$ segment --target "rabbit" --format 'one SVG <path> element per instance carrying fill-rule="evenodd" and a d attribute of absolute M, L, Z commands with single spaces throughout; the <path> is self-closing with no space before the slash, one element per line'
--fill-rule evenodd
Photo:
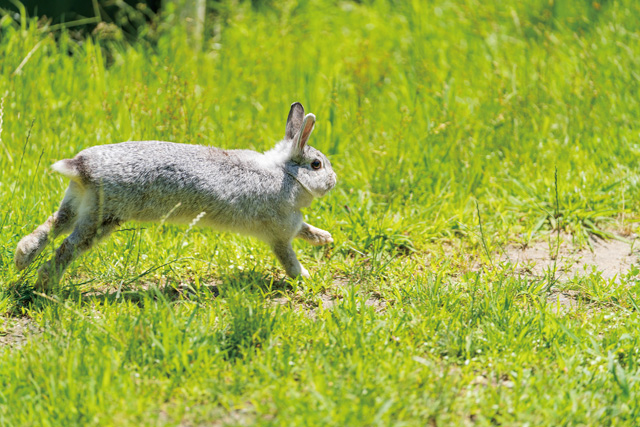
<path fill-rule="evenodd" d="M 134 141 L 90 147 L 78 153 L 74 158 L 61 160 L 52 165 L 52 169 L 71 180 L 58 210 L 33 232 L 21 239 L 16 248 L 14 260 L 17 269 L 22 270 L 29 266 L 51 239 L 65 233 L 72 232 L 56 250 L 54 256 L 39 268 L 36 288 L 46 290 L 57 283 L 72 260 L 92 247 L 97 241 L 106 237 L 125 221 L 166 221 L 176 223 L 195 222 L 221 230 L 250 235 L 267 242 L 289 277 L 309 278 L 309 272 L 300 264 L 292 247 L 292 240 L 297 237 L 317 246 L 333 242 L 331 234 L 304 222 L 300 209 L 309 206 L 314 198 L 324 196 L 336 185 L 337 177 L 327 157 L 307 144 L 317 118 L 312 114 L 305 115 L 303 106 L 296 102 L 291 105 L 286 124 L 285 137 L 272 149 L 263 153 L 247 150 L 227 150 L 206 146 L 157 141 Z"/>

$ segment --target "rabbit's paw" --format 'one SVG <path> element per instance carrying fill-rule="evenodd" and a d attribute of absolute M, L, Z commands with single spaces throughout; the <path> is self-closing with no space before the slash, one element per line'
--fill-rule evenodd
<path fill-rule="evenodd" d="M 306 269 L 303 267 L 301 267 L 301 271 L 300 276 L 305 279 L 309 279 L 310 278 L 310 274 L 307 269 Z"/>
<path fill-rule="evenodd" d="M 46 292 L 51 289 L 54 285 L 58 283 L 59 278 L 60 274 L 56 272 L 55 267 L 52 262 L 53 261 L 49 261 L 44 264 L 38 269 L 38 276 L 34 288 L 39 291 Z"/>
<path fill-rule="evenodd" d="M 38 246 L 38 241 L 31 235 L 30 235 L 23 238 L 19 243 L 15 251 L 14 260 L 17 270 L 22 270 L 26 268 L 33 260 L 37 255 Z"/>
<path fill-rule="evenodd" d="M 298 236 L 311 244 L 318 246 L 334 242 L 330 233 L 326 231 L 312 226 L 305 223 Z"/>
<path fill-rule="evenodd" d="M 314 244 L 317 245 L 323 245 L 328 244 L 333 242 L 333 239 L 331 234 L 327 231 L 320 229 L 316 229 L 315 233 L 313 234 L 314 240 Z"/>

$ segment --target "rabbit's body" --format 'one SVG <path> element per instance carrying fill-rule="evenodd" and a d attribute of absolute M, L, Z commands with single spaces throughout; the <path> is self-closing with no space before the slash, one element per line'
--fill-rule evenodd
<path fill-rule="evenodd" d="M 91 192 L 102 199 L 103 215 L 119 220 L 154 221 L 164 220 L 175 223 L 188 223 L 204 212 L 198 223 L 222 230 L 249 234 L 262 239 L 271 235 L 272 224 L 280 224 L 289 214 L 298 217 L 296 211 L 311 204 L 312 198 L 282 167 L 274 167 L 279 160 L 284 166 L 284 159 L 277 159 L 268 152 L 263 154 L 247 150 L 223 150 L 213 147 L 154 141 L 141 141 L 91 147 L 81 152 L 73 159 L 56 163 L 52 168 L 78 183 L 81 190 Z"/>
<path fill-rule="evenodd" d="M 50 237 L 75 229 L 57 250 L 55 257 L 40 269 L 39 286 L 48 286 L 52 273 L 56 280 L 75 256 L 86 250 L 98 239 L 107 235 L 127 220 L 187 223 L 197 220 L 199 225 L 208 225 L 220 230 L 249 234 L 265 241 L 270 245 L 290 276 L 309 275 L 299 263 L 291 247 L 293 237 L 303 238 L 313 244 L 324 244 L 332 241 L 330 234 L 303 223 L 300 209 L 309 205 L 314 197 L 322 196 L 336 184 L 335 176 L 327 159 L 318 151 L 306 145 L 315 120 L 312 114 L 303 119 L 304 110 L 300 104 L 294 103 L 289 114 L 285 139 L 272 150 L 262 154 L 248 150 L 224 150 L 212 147 L 156 141 L 127 142 L 91 147 L 82 151 L 72 159 L 61 160 L 51 167 L 72 180 L 58 211 L 35 231 L 21 240 L 16 251 L 15 260 L 18 269 L 25 268 L 44 248 Z"/>

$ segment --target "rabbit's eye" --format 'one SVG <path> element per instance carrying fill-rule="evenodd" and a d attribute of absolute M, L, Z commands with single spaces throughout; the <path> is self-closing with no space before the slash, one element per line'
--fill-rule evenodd
<path fill-rule="evenodd" d="M 311 167 L 316 170 L 320 169 L 322 165 L 321 161 L 317 159 L 316 159 L 311 162 Z"/>

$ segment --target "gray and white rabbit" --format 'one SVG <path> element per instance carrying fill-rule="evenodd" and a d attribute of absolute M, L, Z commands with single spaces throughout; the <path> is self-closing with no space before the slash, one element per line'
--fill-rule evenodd
<path fill-rule="evenodd" d="M 65 159 L 53 164 L 52 169 L 72 180 L 58 210 L 33 232 L 18 243 L 14 259 L 18 271 L 26 268 L 46 246 L 49 240 L 67 232 L 72 232 L 56 250 L 54 257 L 39 268 L 36 287 L 45 289 L 56 283 L 72 260 L 128 220 L 188 223 L 198 218 L 198 223 L 222 230 L 252 235 L 268 243 L 290 277 L 309 277 L 309 273 L 299 262 L 291 244 L 296 236 L 314 245 L 323 245 L 333 241 L 330 233 L 304 223 L 300 209 L 309 206 L 314 198 L 323 196 L 336 185 L 336 176 L 326 155 L 306 144 L 316 122 L 313 113 L 305 116 L 303 106 L 297 102 L 292 105 L 287 119 L 285 138 L 271 150 L 264 153 L 247 150 L 225 150 L 213 147 L 154 141 L 129 142 L 91 147 L 80 152 L 72 159 Z"/>

